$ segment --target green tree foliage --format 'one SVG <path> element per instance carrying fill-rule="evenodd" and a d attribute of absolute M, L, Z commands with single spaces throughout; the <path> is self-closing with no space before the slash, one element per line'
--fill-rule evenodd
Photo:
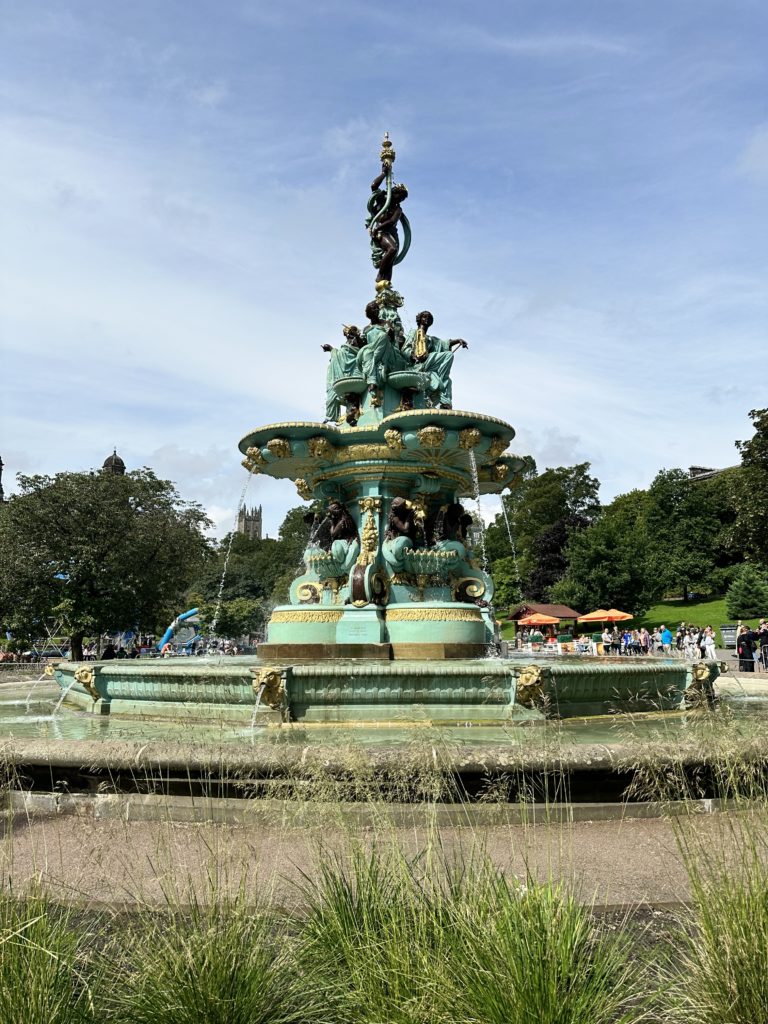
<path fill-rule="evenodd" d="M 761 567 L 753 563 L 745 563 L 737 574 L 726 595 L 726 607 L 728 615 L 734 618 L 751 618 L 768 616 L 768 573 Z"/>
<path fill-rule="evenodd" d="M 203 633 L 209 632 L 212 628 L 215 617 L 216 634 L 221 637 L 237 638 L 262 633 L 265 623 L 265 605 L 264 601 L 243 597 L 237 597 L 228 601 L 222 601 L 216 618 L 216 603 L 204 604 L 200 610 L 200 618 Z"/>
<path fill-rule="evenodd" d="M 568 546 L 568 568 L 564 576 L 552 589 L 552 597 L 585 612 L 600 607 L 618 607 L 623 610 L 640 614 L 648 608 L 657 594 L 658 586 L 653 574 L 653 558 L 645 523 L 648 500 L 647 492 L 636 490 L 616 498 L 589 528 L 572 534 Z"/>
<path fill-rule="evenodd" d="M 206 568 L 194 585 L 195 600 L 207 610 L 214 607 L 217 601 L 227 550 L 232 541 L 222 596 L 223 606 L 240 599 L 258 603 L 265 613 L 270 604 L 287 600 L 289 584 L 300 573 L 302 556 L 309 538 L 310 528 L 306 519 L 311 510 L 307 505 L 289 510 L 280 528 L 278 538 L 250 539 L 240 534 L 224 537 L 217 556 Z M 221 611 L 216 631 L 227 636 Z M 245 606 L 241 605 L 234 615 L 239 619 Z M 258 632 L 259 627 L 242 632 Z"/>
<path fill-rule="evenodd" d="M 537 475 L 535 461 L 528 458 L 519 485 L 503 498 L 516 547 L 523 589 L 528 599 L 545 599 L 551 586 L 562 576 L 566 565 L 566 549 L 569 538 L 576 532 L 588 526 L 598 513 L 600 507 L 598 497 L 599 481 L 589 474 L 590 464 L 584 463 L 571 467 L 550 468 Z M 487 532 L 487 548 L 498 593 L 506 595 L 517 591 L 511 560 L 512 552 L 503 515 L 499 514 Z"/>
<path fill-rule="evenodd" d="M 170 481 L 160 480 L 146 468 L 120 476 L 106 473 L 61 473 L 54 476 L 19 476 L 20 491 L 0 510 L 0 620 L 13 631 L 26 636 L 40 634 L 44 620 L 64 618 L 71 635 L 73 658 L 80 659 L 83 636 L 109 629 L 154 628 L 157 622 L 176 614 L 193 575 L 198 573 L 211 549 L 202 532 L 210 523 L 198 505 L 182 501 Z"/>
<path fill-rule="evenodd" d="M 739 480 L 736 497 L 736 534 L 745 551 L 750 557 L 764 565 L 768 565 L 768 409 L 751 410 L 749 414 L 755 429 L 754 437 L 746 441 L 737 441 L 736 445 L 741 455 L 743 471 Z"/>
<path fill-rule="evenodd" d="M 716 510 L 709 501 L 710 490 L 706 481 L 696 481 L 680 469 L 659 471 L 649 489 L 645 515 L 649 541 L 653 552 L 653 570 L 660 593 L 679 594 L 685 599 L 690 591 L 707 592 L 715 566 L 713 542 L 721 527 Z"/>

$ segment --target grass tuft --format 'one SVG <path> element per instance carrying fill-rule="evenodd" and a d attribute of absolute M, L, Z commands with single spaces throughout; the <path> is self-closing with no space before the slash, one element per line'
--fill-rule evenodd
<path fill-rule="evenodd" d="M 86 976 L 93 973 L 88 961 L 85 943 L 71 923 L 69 910 L 53 903 L 41 889 L 19 899 L 12 891 L 5 890 L 0 895 L 0 1021 L 4 1024 L 82 1024 L 96 1020 L 93 997 Z"/>
<path fill-rule="evenodd" d="M 292 944 L 276 912 L 254 906 L 242 890 L 229 898 L 215 891 L 185 907 L 178 905 L 157 912 L 143 911 L 136 932 L 130 938 L 126 960 L 115 972 L 113 993 L 107 1003 L 107 1020 L 116 1024 L 309 1024 L 324 1021 L 311 979 L 298 977 L 291 956 Z"/>

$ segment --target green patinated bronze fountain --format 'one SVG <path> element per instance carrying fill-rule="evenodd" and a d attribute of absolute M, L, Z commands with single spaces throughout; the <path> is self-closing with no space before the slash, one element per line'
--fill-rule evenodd
<path fill-rule="evenodd" d="M 410 247 L 411 229 L 402 208 L 408 190 L 392 178 L 395 153 L 387 136 L 381 150 L 381 171 L 373 181 L 366 224 L 377 274 L 363 329 L 345 325 L 343 344 L 329 351 L 324 421 L 277 422 L 251 430 L 238 445 L 249 473 L 294 481 L 300 498 L 312 503 L 310 537 L 301 574 L 291 583 L 289 603 L 274 608 L 257 659 L 228 659 L 223 665 L 202 661 L 56 667 L 57 677 L 69 700 L 92 711 L 179 717 L 244 717 L 267 722 L 383 722 L 498 723 L 560 714 L 603 712 L 618 705 L 670 707 L 707 689 L 716 670 L 664 659 L 562 659 L 531 665 L 498 657 L 492 581 L 474 540 L 481 525 L 463 503 L 515 485 L 523 461 L 507 450 L 515 430 L 501 418 L 453 409 L 451 377 L 455 351 L 469 347 L 462 338 L 444 340 L 431 332 L 435 318 L 427 309 L 417 315 L 415 329 L 405 332 L 399 313 L 404 300 L 392 285 L 393 271 Z"/>

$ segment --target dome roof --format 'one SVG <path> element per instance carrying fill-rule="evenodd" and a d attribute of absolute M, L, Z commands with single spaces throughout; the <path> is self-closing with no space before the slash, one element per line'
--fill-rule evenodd
<path fill-rule="evenodd" d="M 102 467 L 102 471 L 112 473 L 116 475 L 121 475 L 125 473 L 126 469 L 125 463 L 117 453 L 115 448 L 112 455 L 108 456 L 105 460 Z"/>

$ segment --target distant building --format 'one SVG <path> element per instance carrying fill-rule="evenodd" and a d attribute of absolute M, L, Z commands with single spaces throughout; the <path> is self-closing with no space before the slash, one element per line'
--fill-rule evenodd
<path fill-rule="evenodd" d="M 262 540 L 262 506 L 250 508 L 250 510 L 243 506 L 238 513 L 237 528 L 237 533 L 243 534 L 251 540 Z"/>
<path fill-rule="evenodd" d="M 126 467 L 124 462 L 114 448 L 113 454 L 107 457 L 104 462 L 102 468 L 102 472 L 106 473 L 110 473 L 114 475 L 124 475 L 126 471 Z"/>
<path fill-rule="evenodd" d="M 698 466 L 689 466 L 689 479 L 696 481 L 709 479 L 729 470 L 740 467 L 730 467 L 717 469 L 713 468 Z"/>

